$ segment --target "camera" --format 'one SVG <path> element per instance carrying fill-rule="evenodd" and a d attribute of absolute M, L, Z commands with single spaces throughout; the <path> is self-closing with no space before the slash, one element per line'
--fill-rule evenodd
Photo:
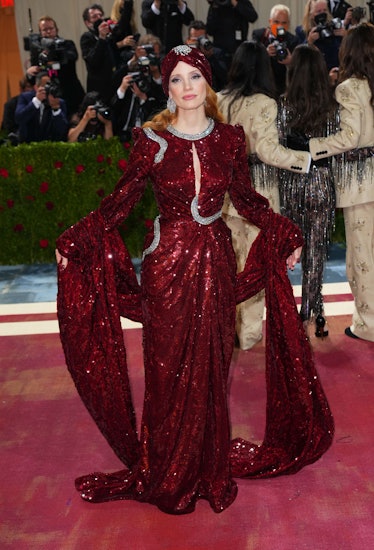
<path fill-rule="evenodd" d="M 275 47 L 276 57 L 278 61 L 282 61 L 286 59 L 288 55 L 288 49 L 286 41 L 286 30 L 282 27 L 278 27 L 277 30 L 277 34 L 275 39 L 274 39 L 272 43 Z"/>
<path fill-rule="evenodd" d="M 96 114 L 100 114 L 101 116 L 107 120 L 110 120 L 111 116 L 111 113 L 109 107 L 105 105 L 102 101 L 98 101 L 92 106 L 96 113 Z"/>
<path fill-rule="evenodd" d="M 151 81 L 148 70 L 148 66 L 142 65 L 144 66 L 140 66 L 141 70 L 127 73 L 131 76 L 131 83 L 136 83 L 138 87 L 142 92 L 147 94 L 150 90 L 151 86 Z M 139 58 L 139 60 L 141 59 L 143 58 Z"/>
<path fill-rule="evenodd" d="M 57 78 L 53 77 L 50 81 L 45 84 L 44 88 L 47 95 L 47 97 L 50 93 L 53 97 L 60 98 L 62 97 L 62 91 L 60 87 L 60 84 Z"/>
<path fill-rule="evenodd" d="M 327 22 L 327 13 L 317 14 L 314 19 L 317 27 L 317 31 L 319 34 L 319 39 L 324 40 L 329 39 L 334 37 L 334 30 L 343 28 L 344 25 L 341 19 L 337 17 L 333 18 L 330 22 Z"/>
<path fill-rule="evenodd" d="M 207 37 L 203 36 L 197 38 L 197 44 L 200 49 L 210 50 L 213 48 L 213 44 L 212 43 Z"/>
<path fill-rule="evenodd" d="M 147 67 L 151 66 L 156 67 L 154 66 L 159 66 L 160 62 L 160 59 L 155 54 L 154 48 L 152 44 L 146 44 L 139 46 L 144 49 L 145 49 L 147 55 L 146 56 L 142 56 L 138 58 L 138 65 L 140 68 L 142 71 L 141 67 Z"/>

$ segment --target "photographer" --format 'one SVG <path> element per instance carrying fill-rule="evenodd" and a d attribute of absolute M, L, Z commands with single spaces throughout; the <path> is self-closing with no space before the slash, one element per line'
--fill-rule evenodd
<path fill-rule="evenodd" d="M 104 11 L 100 4 L 93 4 L 84 10 L 82 16 L 85 24 L 88 30 L 80 37 L 80 44 L 82 56 L 85 61 L 87 72 L 87 92 L 94 91 L 98 91 L 104 101 L 109 101 L 113 93 L 112 79 L 112 75 L 116 65 L 114 53 L 111 41 L 107 38 L 110 33 L 110 29 L 108 21 L 104 19 Z"/>
<path fill-rule="evenodd" d="M 33 91 L 21 93 L 18 99 L 15 116 L 15 120 L 19 128 L 19 138 L 20 142 L 38 142 L 46 140 L 55 141 L 65 141 L 68 128 L 67 114 L 65 101 L 58 96 L 58 90 L 47 72 L 38 72 L 36 76 L 36 80 Z"/>
<path fill-rule="evenodd" d="M 210 65 L 212 72 L 212 88 L 217 92 L 221 90 L 225 85 L 227 81 L 227 77 L 228 69 L 225 56 L 222 50 L 214 46 L 207 35 L 205 22 L 197 20 L 191 22 L 189 26 L 186 42 L 189 46 L 199 48 L 201 52 L 205 55 Z"/>
<path fill-rule="evenodd" d="M 85 96 L 78 112 L 72 116 L 68 133 L 68 142 L 81 142 L 96 138 L 99 135 L 106 139 L 113 137 L 113 133 L 110 109 L 102 101 L 98 92 L 88 92 Z"/>
<path fill-rule="evenodd" d="M 62 98 L 65 100 L 68 114 L 69 115 L 76 111 L 84 96 L 84 90 L 78 78 L 76 71 L 76 62 L 78 58 L 78 53 L 73 41 L 64 39 L 59 36 L 56 22 L 50 16 L 44 16 L 39 19 L 38 25 L 40 36 L 30 41 L 30 62 L 31 66 L 27 69 L 27 75 L 34 83 L 34 78 L 39 71 L 45 71 L 55 75 L 58 79 L 60 85 Z"/>
<path fill-rule="evenodd" d="M 159 37 L 164 47 L 165 53 L 169 52 L 172 48 L 183 43 L 182 34 L 183 25 L 189 25 L 195 16 L 187 6 L 187 3 L 181 0 L 144 0 L 142 3 L 141 20 L 144 27 L 146 28 L 147 32 Z"/>
<path fill-rule="evenodd" d="M 300 43 L 305 43 L 316 46 L 322 53 L 329 71 L 339 66 L 339 50 L 342 39 L 346 35 L 345 21 L 340 20 L 339 18 L 333 19 L 329 11 L 327 0 L 308 0 L 305 6 L 303 21 L 302 25 L 296 28 L 296 35 L 298 36 Z"/>
<path fill-rule="evenodd" d="M 247 39 L 248 33 L 249 23 L 253 23 L 258 19 L 258 15 L 250 0 L 207 0 L 210 5 L 207 16 L 207 31 L 208 35 L 212 36 L 214 46 L 222 49 L 225 54 L 227 66 L 230 67 L 232 56 L 240 44 Z"/>
<path fill-rule="evenodd" d="M 287 5 L 280 4 L 273 6 L 270 12 L 269 23 L 268 27 L 254 30 L 252 36 L 255 41 L 260 42 L 265 46 L 270 59 L 272 71 L 276 88 L 276 92 L 278 97 L 284 93 L 286 84 L 287 67 L 291 60 L 291 55 L 298 43 L 297 37 L 289 32 L 290 18 L 290 10 Z"/>
<path fill-rule="evenodd" d="M 141 37 L 128 66 L 128 70 L 122 79 L 112 100 L 114 134 L 119 136 L 122 141 L 127 141 L 131 139 L 132 128 L 141 125 L 157 112 L 166 107 L 166 97 L 162 89 L 160 67 L 161 42 L 159 38 L 153 35 L 148 34 Z"/>

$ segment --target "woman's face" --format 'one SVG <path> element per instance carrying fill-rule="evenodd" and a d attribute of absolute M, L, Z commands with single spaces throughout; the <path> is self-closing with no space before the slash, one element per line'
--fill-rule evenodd
<path fill-rule="evenodd" d="M 207 93 L 206 81 L 200 70 L 184 62 L 180 61 L 175 67 L 170 76 L 169 83 L 169 95 L 175 102 L 179 109 L 188 110 L 196 109 L 204 105 Z"/>

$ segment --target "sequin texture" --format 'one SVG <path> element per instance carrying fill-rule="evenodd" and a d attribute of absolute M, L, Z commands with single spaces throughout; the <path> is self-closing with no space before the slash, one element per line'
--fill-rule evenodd
<path fill-rule="evenodd" d="M 247 267 L 238 277 L 230 232 L 220 216 L 207 225 L 196 223 L 191 214 L 191 204 L 196 194 L 191 143 L 166 131 L 160 136 L 168 142 L 162 161 L 153 161 L 161 146 L 139 129 L 126 171 L 111 196 L 104 199 L 99 208 L 67 231 L 58 239 L 58 249 L 70 259 L 67 268 L 59 271 L 58 316 L 67 365 L 83 401 L 105 437 L 125 466 L 122 470 L 110 474 L 97 472 L 77 478 L 76 486 L 83 499 L 93 503 L 121 499 L 133 499 L 154 504 L 166 513 L 179 514 L 193 512 L 197 499 L 206 498 L 215 512 L 223 512 L 236 498 L 237 486 L 232 476 L 255 477 L 294 472 L 318 458 L 330 446 L 333 429 L 332 417 L 317 376 L 293 298 L 285 267 L 285 259 L 302 241 L 299 230 L 289 220 L 271 212 L 266 200 L 255 192 L 250 184 L 243 129 L 217 123 L 209 135 L 193 142 L 201 164 L 201 186 L 198 197 L 199 215 L 206 219 L 220 212 L 226 190 L 238 211 L 262 229 L 248 259 Z M 227 397 L 227 381 L 234 344 L 236 303 L 256 293 L 265 286 L 268 295 L 270 343 L 267 347 L 268 424 L 263 444 L 259 447 L 243 440 L 231 442 Z M 140 287 L 128 254 L 116 229 L 140 198 L 150 178 L 160 212 L 159 245 L 144 257 Z M 145 391 L 141 433 L 137 434 L 119 315 L 142 321 L 145 380 Z M 143 248 L 149 248 L 155 236 L 151 229 Z"/>

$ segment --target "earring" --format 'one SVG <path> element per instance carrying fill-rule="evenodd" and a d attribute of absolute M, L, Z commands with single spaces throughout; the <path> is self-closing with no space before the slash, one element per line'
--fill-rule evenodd
<path fill-rule="evenodd" d="M 174 114 L 176 111 L 176 105 L 174 100 L 170 97 L 169 97 L 167 101 L 167 109 L 168 109 L 170 113 Z"/>

